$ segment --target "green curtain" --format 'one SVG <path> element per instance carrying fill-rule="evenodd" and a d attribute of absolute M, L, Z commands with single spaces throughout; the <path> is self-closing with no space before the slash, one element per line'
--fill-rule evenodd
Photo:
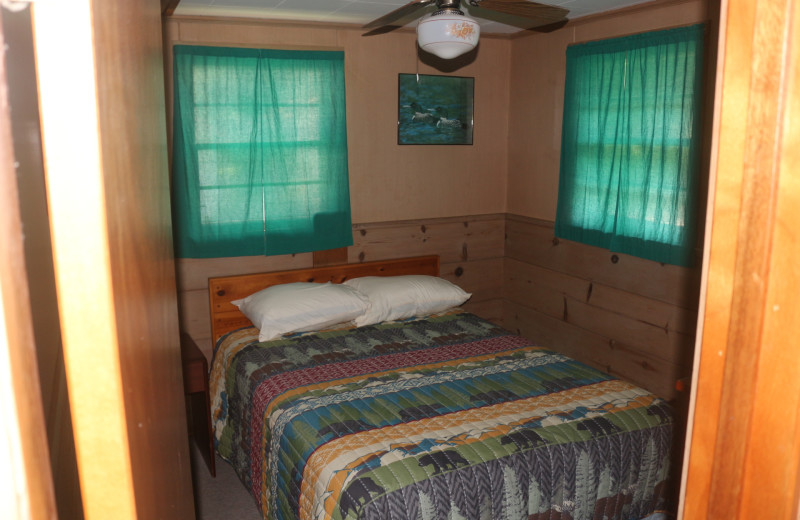
<path fill-rule="evenodd" d="M 697 193 L 701 136 L 701 113 L 704 24 L 570 46 L 567 50 L 567 63 L 558 202 L 555 229 L 557 236 L 665 263 L 687 265 L 692 264 L 697 222 Z"/>
<path fill-rule="evenodd" d="M 353 244 L 349 196 L 345 106 L 344 56 L 342 52 L 269 50 L 220 47 L 174 46 L 173 197 L 176 256 L 194 258 L 295 253 L 349 246 Z"/>

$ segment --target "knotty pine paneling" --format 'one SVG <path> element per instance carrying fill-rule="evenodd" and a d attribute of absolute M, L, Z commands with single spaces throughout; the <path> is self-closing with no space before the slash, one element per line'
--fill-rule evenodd
<path fill-rule="evenodd" d="M 346 249 L 350 263 L 432 254 L 441 256 L 441 276 L 474 294 L 464 308 L 546 346 L 645 387 L 665 397 L 673 397 L 675 380 L 690 375 L 696 322 L 697 275 L 695 271 L 618 254 L 619 262 L 612 263 L 609 251 L 566 241 L 553 242 L 553 223 L 512 215 L 484 215 L 480 216 L 354 224 L 354 245 Z M 307 267 L 314 265 L 311 253 L 292 255 L 178 261 L 178 271 L 181 325 L 210 358 L 211 350 L 207 277 Z"/>
<path fill-rule="evenodd" d="M 439 254 L 441 264 L 491 258 L 501 258 L 503 254 L 503 236 L 505 225 L 505 216 L 501 214 L 467 217 L 415 220 L 384 223 L 358 224 L 354 225 L 354 244 L 349 250 L 349 262 L 365 261 L 432 254 Z"/>
<path fill-rule="evenodd" d="M 511 259 L 506 259 L 505 268 L 506 289 L 505 296 L 510 300 L 552 317 L 582 328 L 596 332 L 610 338 L 624 337 L 626 342 L 650 355 L 671 361 L 679 360 L 682 354 L 686 352 L 686 346 L 693 343 L 694 332 L 682 332 L 672 329 L 668 321 L 672 314 L 680 313 L 680 309 L 658 302 L 648 305 L 644 298 L 630 293 L 627 301 L 620 294 L 614 294 L 618 299 L 602 298 L 602 293 L 620 293 L 621 291 L 566 274 L 554 272 Z M 684 359 L 684 363 L 691 363 L 691 359 Z"/>
<path fill-rule="evenodd" d="M 186 258 L 176 258 L 177 281 L 180 291 L 200 290 L 208 292 L 208 278 L 212 277 L 273 271 L 308 268 L 313 265 L 312 253 L 303 253 L 292 255 L 230 257 L 204 259 Z"/>
<path fill-rule="evenodd" d="M 643 387 L 663 397 L 670 398 L 674 395 L 674 380 L 682 375 L 681 368 L 667 361 L 649 356 L 623 342 L 612 339 L 585 329 L 573 326 L 563 320 L 551 317 L 509 300 L 504 300 L 504 326 L 530 339 L 539 345 L 566 355 L 594 367 Z"/>
<path fill-rule="evenodd" d="M 554 239 L 553 222 L 512 215 L 507 218 L 505 253 L 506 257 L 558 271 L 573 274 L 577 277 L 602 283 L 628 292 L 689 309 L 698 309 L 700 269 L 690 269 L 651 261 L 565 240 Z"/>
<path fill-rule="evenodd" d="M 465 303 L 462 307 L 465 310 L 497 324 L 503 327 L 504 311 L 504 301 L 500 298 L 481 301 L 475 301 L 471 300 Z"/>
<path fill-rule="evenodd" d="M 640 385 L 666 398 L 675 397 L 674 381 L 691 373 L 696 324 L 699 277 L 697 270 L 668 265 L 619 254 L 617 263 L 612 261 L 613 253 L 594 247 L 554 238 L 552 223 L 513 215 L 507 217 L 504 272 L 504 325 L 541 344 Z"/>
<path fill-rule="evenodd" d="M 503 313 L 503 258 L 505 214 L 361 224 L 354 224 L 354 245 L 348 248 L 347 255 L 349 263 L 435 254 L 440 256 L 442 277 L 456 284 L 473 295 L 463 308 L 501 325 Z M 191 336 L 210 360 L 212 349 L 208 295 L 208 277 L 312 267 L 313 263 L 312 252 L 294 255 L 258 256 L 206 259 L 178 259 L 176 263 L 179 294 L 180 327 Z"/>

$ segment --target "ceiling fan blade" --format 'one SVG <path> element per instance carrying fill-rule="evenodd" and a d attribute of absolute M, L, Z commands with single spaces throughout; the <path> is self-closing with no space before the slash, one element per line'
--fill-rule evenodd
<path fill-rule="evenodd" d="M 531 31 L 545 33 L 552 32 L 562 27 L 567 24 L 568 20 L 565 18 L 564 20 L 543 25 L 540 25 L 527 29 Z"/>
<path fill-rule="evenodd" d="M 374 36 L 388 33 L 400 28 L 402 27 L 399 24 L 395 25 L 386 25 L 374 28 L 365 33 L 362 34 L 362 37 Z"/>
<path fill-rule="evenodd" d="M 394 22 L 414 13 L 414 12 L 429 5 L 435 4 L 435 0 L 415 0 L 385 15 L 370 22 L 362 27 L 366 29 L 390 25 Z"/>
<path fill-rule="evenodd" d="M 495 11 L 519 17 L 527 18 L 535 21 L 540 25 L 550 24 L 564 20 L 570 11 L 560 7 L 521 0 L 469 0 L 469 5 L 473 5 L 481 8 Z"/>

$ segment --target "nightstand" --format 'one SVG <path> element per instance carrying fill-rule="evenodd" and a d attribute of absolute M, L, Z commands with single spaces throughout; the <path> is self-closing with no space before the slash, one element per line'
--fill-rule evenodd
<path fill-rule="evenodd" d="M 204 355 L 191 337 L 182 331 L 180 340 L 185 394 L 190 435 L 198 447 L 207 465 L 212 476 L 215 476 L 215 455 L 211 425 L 208 374 L 208 364 Z"/>

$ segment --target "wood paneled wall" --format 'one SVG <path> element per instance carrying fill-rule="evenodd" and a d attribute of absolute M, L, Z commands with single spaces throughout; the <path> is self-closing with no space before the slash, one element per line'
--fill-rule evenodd
<path fill-rule="evenodd" d="M 555 239 L 552 222 L 509 214 L 506 224 L 504 275 L 504 325 L 536 342 L 639 385 L 665 398 L 674 398 L 676 380 L 691 375 L 699 290 L 699 270 L 666 265 L 573 242 Z"/>
<path fill-rule="evenodd" d="M 435 254 L 440 256 L 441 276 L 457 284 L 474 295 L 464 308 L 497 323 L 502 323 L 503 249 L 503 237 L 505 225 L 505 214 L 487 215 L 358 224 L 354 225 L 354 245 L 347 249 L 347 262 L 356 262 Z M 293 255 L 263 256 L 205 259 L 177 259 L 177 266 L 181 326 L 195 341 L 210 360 L 212 351 L 208 296 L 208 277 L 311 267 L 314 263 L 312 252 Z"/>
<path fill-rule="evenodd" d="M 554 240 L 552 222 L 513 215 L 489 215 L 361 224 L 354 224 L 354 245 L 346 249 L 349 263 L 431 254 L 440 255 L 442 276 L 474 294 L 465 307 L 470 311 L 528 337 L 541 344 L 640 385 L 666 398 L 675 397 L 675 381 L 691 375 L 699 284 L 699 270 L 665 265 L 572 242 Z M 314 264 L 312 253 L 293 255 L 207 259 L 178 259 L 177 264 L 182 327 L 192 336 L 210 360 L 211 350 L 207 277 L 310 267 Z"/>
<path fill-rule="evenodd" d="M 502 323 L 502 283 L 504 214 L 367 224 L 354 225 L 354 244 L 349 250 L 349 262 L 397 258 L 433 254 L 440 255 L 441 276 L 455 283 L 473 295 L 464 308 L 496 323 Z"/>

